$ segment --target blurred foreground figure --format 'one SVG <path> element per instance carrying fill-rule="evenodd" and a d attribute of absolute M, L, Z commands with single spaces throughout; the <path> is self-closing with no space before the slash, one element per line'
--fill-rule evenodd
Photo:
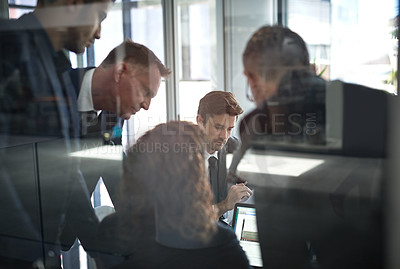
<path fill-rule="evenodd" d="M 88 228 L 79 236 L 83 245 L 89 248 L 95 245 L 94 237 L 98 222 L 90 202 L 90 198 L 79 169 L 79 159 L 71 157 L 70 153 L 79 149 L 79 119 L 76 102 L 76 94 L 67 71 L 70 67 L 70 63 L 62 50 L 66 49 L 76 53 L 81 53 L 97 39 L 100 38 L 101 22 L 105 18 L 112 0 L 81 0 L 77 1 L 59 0 L 51 1 L 39 0 L 34 12 L 24 15 L 17 20 L 0 20 L 0 216 L 0 267 L 11 268 L 29 268 L 33 267 L 60 268 L 60 234 L 63 229 L 65 217 L 67 210 L 74 211 L 73 226 L 80 225 Z"/>
<path fill-rule="evenodd" d="M 310 62 L 306 44 L 300 36 L 289 29 L 279 26 L 265 26 L 257 30 L 248 41 L 243 54 L 244 73 L 250 86 L 249 99 L 256 102 L 257 107 L 243 118 L 240 124 L 240 137 L 243 145 L 234 155 L 229 172 L 246 178 L 254 187 L 259 236 L 264 264 L 269 268 L 382 268 L 383 261 L 382 209 L 384 194 L 382 173 L 386 154 L 387 108 L 391 96 L 385 92 L 339 81 L 326 82 L 316 75 Z"/>
<path fill-rule="evenodd" d="M 213 198 L 204 161 L 205 145 L 201 131 L 196 125 L 186 122 L 171 122 L 159 125 L 141 137 L 134 146 L 130 148 L 124 163 L 124 175 L 121 187 L 121 206 L 120 210 L 104 219 L 100 233 L 110 253 L 119 253 L 125 256 L 126 261 L 117 268 L 249 268 L 249 263 L 234 234 L 230 228 L 223 224 L 217 223 L 215 214 L 212 208 Z"/>

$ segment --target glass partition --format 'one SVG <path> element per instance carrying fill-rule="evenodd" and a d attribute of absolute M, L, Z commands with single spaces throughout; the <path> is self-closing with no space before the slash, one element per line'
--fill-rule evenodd
<path fill-rule="evenodd" d="M 80 55 L 68 54 L 74 67 L 98 66 L 110 50 L 127 38 L 147 46 L 164 62 L 173 56 L 173 74 L 178 80 L 173 89 L 164 80 L 148 111 L 140 111 L 123 125 L 122 145 L 108 145 L 102 137 L 84 137 L 76 145 L 75 140 L 60 139 L 61 127 L 68 128 L 67 122 L 70 119 L 63 113 L 62 107 L 48 106 L 54 96 L 39 96 L 35 103 L 26 106 L 9 102 L 4 96 L 11 97 L 26 87 L 19 87 L 5 95 L 2 87 L 13 80 L 0 81 L 0 198 L 3 203 L 0 208 L 4 221 L 0 221 L 0 262 L 21 261 L 25 265 L 34 256 L 58 261 L 62 250 L 63 268 L 96 268 L 95 262 L 80 245 L 92 246 L 97 244 L 89 241 L 95 231 L 85 230 L 79 235 L 81 242 L 77 241 L 73 229 L 78 230 L 85 222 L 98 221 L 116 209 L 117 184 L 123 174 L 124 151 L 148 130 L 176 115 L 166 115 L 171 109 L 170 96 L 176 96 L 177 119 L 195 122 L 199 100 L 211 90 L 233 91 L 245 111 L 235 126 L 243 125 L 234 131 L 244 146 L 233 154 L 227 154 L 227 169 L 245 180 L 254 193 L 253 201 L 257 210 L 257 229 L 265 268 L 386 268 L 386 244 L 389 240 L 391 256 L 397 256 L 393 248 L 399 244 L 393 239 L 386 240 L 387 194 L 391 198 L 399 196 L 394 187 L 389 192 L 386 186 L 396 186 L 397 165 L 392 164 L 391 184 L 386 185 L 390 171 L 386 170 L 389 153 L 397 156 L 397 136 L 392 134 L 398 115 L 388 109 L 398 93 L 398 2 L 394 0 L 117 0 L 102 25 L 102 38 Z M 312 78 L 292 80 L 291 73 L 276 88 L 283 93 L 257 105 L 247 97 L 251 92 L 250 84 L 244 73 L 242 57 L 247 42 L 253 33 L 263 25 L 282 24 L 299 34 L 305 41 L 313 68 Z M 33 10 L 36 0 L 9 0 L 9 17 L 13 19 Z M 109 253 L 117 259 L 112 262 L 121 263 L 118 246 Z M 106 205 L 106 211 L 97 213 L 99 220 L 90 209 Z M 65 220 L 69 214 L 85 218 L 73 218 L 69 224 Z M 304 85 L 305 91 L 295 92 L 291 89 Z M 60 123 L 58 111 L 69 119 Z M 28 131 L 47 132 L 46 135 L 30 134 Z M 166 20 L 166 6 L 173 20 Z M 85 204 L 88 213 L 77 206 L 80 203 Z M 53 227 L 62 227 L 63 233 Z M 387 138 L 391 133 L 392 139 L 389 143 Z M 34 58 L 36 54 L 25 55 Z"/>

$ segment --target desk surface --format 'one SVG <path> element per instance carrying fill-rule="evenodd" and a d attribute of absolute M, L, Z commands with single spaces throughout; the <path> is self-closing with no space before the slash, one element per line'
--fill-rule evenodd
<path fill-rule="evenodd" d="M 246 179 L 250 185 L 262 187 L 285 188 L 293 188 L 308 191 L 327 193 L 342 191 L 339 187 L 342 184 L 362 184 L 367 186 L 368 192 L 360 192 L 359 195 L 371 198 L 375 198 L 379 196 L 380 187 L 385 160 L 377 158 L 365 158 L 347 157 L 336 155 L 319 154 L 313 153 L 298 153 L 278 151 L 256 150 L 248 150 L 239 164 L 237 171 L 238 175 Z M 228 165 L 232 156 L 227 156 Z"/>

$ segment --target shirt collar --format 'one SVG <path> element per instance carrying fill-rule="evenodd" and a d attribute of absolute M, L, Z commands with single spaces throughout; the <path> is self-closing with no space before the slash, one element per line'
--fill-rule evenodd
<path fill-rule="evenodd" d="M 209 154 L 206 150 L 205 155 L 205 159 L 207 162 L 209 158 L 213 156 L 214 157 L 217 159 L 218 159 L 218 151 L 216 151 L 212 154 Z"/>
<path fill-rule="evenodd" d="M 78 99 L 78 111 L 82 112 L 91 111 L 95 111 L 93 102 L 92 93 L 92 79 L 94 72 L 94 68 L 85 72 L 84 77 L 81 84 Z"/>

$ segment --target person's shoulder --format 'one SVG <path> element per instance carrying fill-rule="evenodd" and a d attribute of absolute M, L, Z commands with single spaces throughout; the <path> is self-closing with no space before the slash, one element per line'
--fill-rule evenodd
<path fill-rule="evenodd" d="M 29 30 L 35 30 L 38 26 L 33 14 L 31 13 L 27 13 L 29 14 L 24 14 L 24 15 L 17 19 L 10 19 L 0 18 L 0 32 L 1 34 L 14 35 L 20 35 L 20 34 Z"/>
<path fill-rule="evenodd" d="M 19 25 L 17 20 L 13 19 L 8 19 L 0 18 L 0 33 L 8 33 L 14 30 L 18 29 Z"/>
<path fill-rule="evenodd" d="M 226 244 L 237 243 L 236 235 L 235 235 L 233 230 L 232 227 L 218 222 L 216 235 L 214 235 L 212 245 L 216 246 L 217 245 Z"/>
<path fill-rule="evenodd" d="M 27 53 L 32 45 L 32 36 L 28 28 L 25 24 L 22 19 L 0 19 L 0 51 L 2 60 L 11 59 L 18 59 L 26 57 L 30 53 Z M 28 18 L 28 15 L 24 16 Z"/>
<path fill-rule="evenodd" d="M 240 146 L 240 142 L 239 139 L 234 136 L 230 136 L 227 141 L 225 146 L 227 154 L 228 153 L 232 153 Z"/>
<path fill-rule="evenodd" d="M 233 230 L 232 227 L 222 224 L 218 224 L 218 229 L 213 241 L 217 241 L 219 243 L 212 246 L 209 250 L 211 251 L 222 260 L 223 260 L 225 265 L 231 268 L 250 268 L 249 262 L 246 255 L 241 247 Z"/>
<path fill-rule="evenodd" d="M 327 89 L 331 91 L 340 89 L 341 90 L 345 93 L 350 93 L 355 95 L 362 94 L 371 94 L 379 96 L 388 96 L 386 97 L 394 96 L 394 94 L 381 89 L 373 88 L 364 85 L 346 82 L 339 80 L 334 80 L 327 83 Z"/>

